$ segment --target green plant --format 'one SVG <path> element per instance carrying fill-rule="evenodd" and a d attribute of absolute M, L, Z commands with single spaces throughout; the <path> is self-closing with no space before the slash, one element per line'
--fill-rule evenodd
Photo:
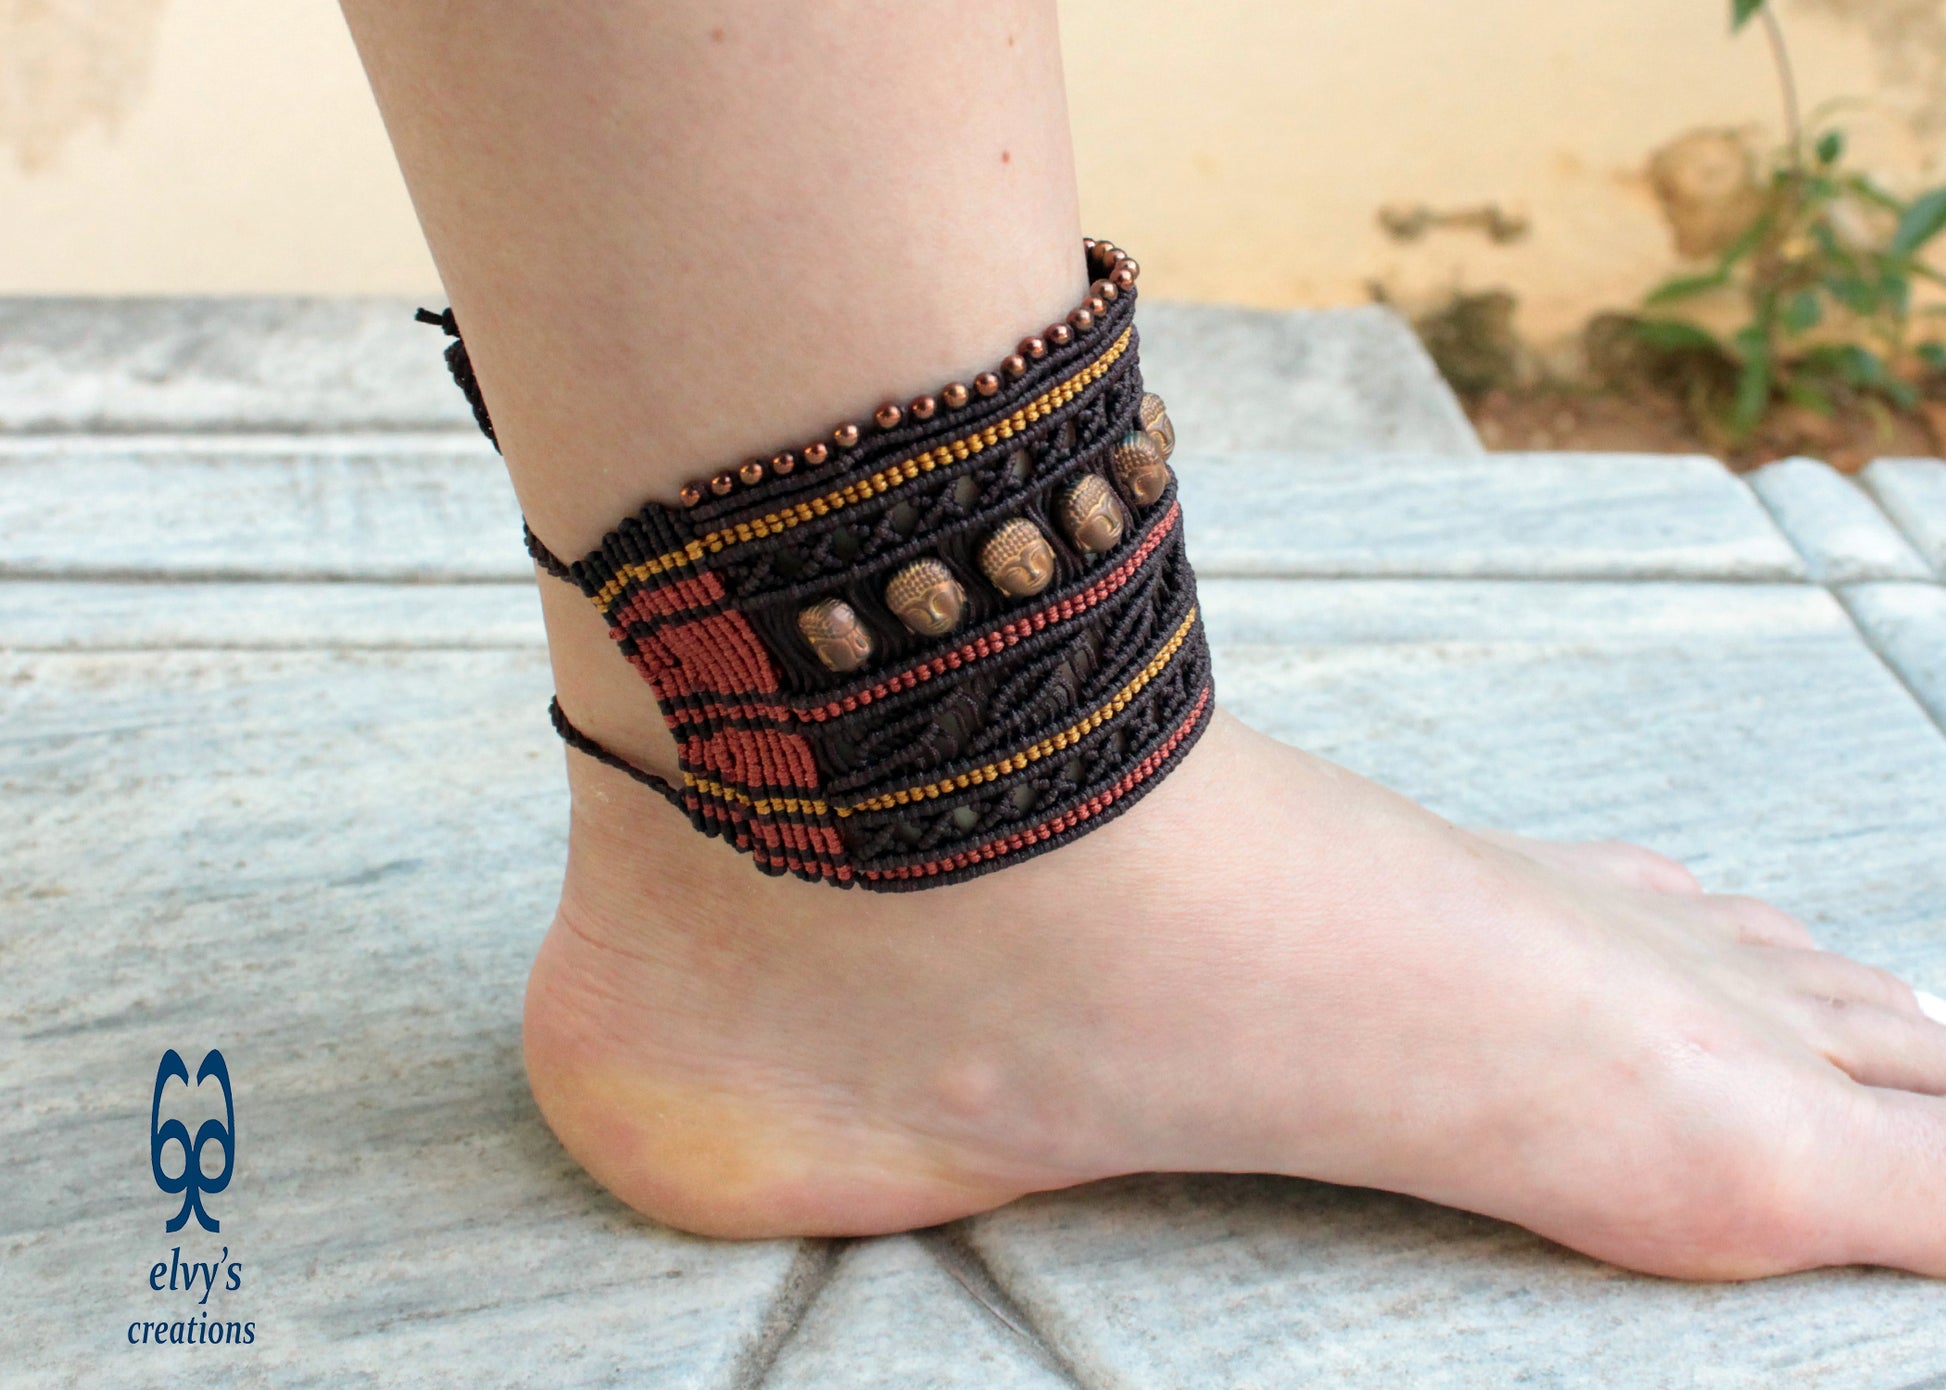
<path fill-rule="evenodd" d="M 1868 175 L 1847 168 L 1845 136 L 1840 128 L 1808 129 L 1801 117 L 1787 47 L 1767 0 L 1730 0 L 1733 32 L 1759 19 L 1770 43 L 1785 108 L 1787 142 L 1769 170 L 1755 217 L 1705 272 L 1672 278 L 1651 291 L 1633 325 L 1642 342 L 1676 366 L 1697 423 L 1721 433 L 1730 445 L 1746 444 L 1774 405 L 1785 401 L 1828 416 L 1842 403 L 1911 409 L 1928 381 L 1946 381 L 1946 343 L 1916 333 L 1919 321 L 1939 316 L 1939 307 L 1914 307 L 1914 290 L 1922 282 L 1946 286 L 1946 277 L 1922 259 L 1927 248 L 1946 228 L 1946 187 L 1907 200 L 1894 197 Z M 1726 333 L 1711 330 L 1689 313 L 1706 297 L 1719 299 L 1730 290 L 1740 321 Z"/>

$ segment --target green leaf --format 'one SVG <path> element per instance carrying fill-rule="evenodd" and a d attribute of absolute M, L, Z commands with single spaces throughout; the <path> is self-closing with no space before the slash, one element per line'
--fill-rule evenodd
<path fill-rule="evenodd" d="M 1845 144 L 1845 138 L 1842 131 L 1834 129 L 1826 132 L 1819 138 L 1815 146 L 1816 156 L 1820 164 L 1828 166 L 1836 163 L 1843 153 Z"/>
<path fill-rule="evenodd" d="M 1863 278 L 1853 275 L 1827 277 L 1825 284 L 1826 292 L 1848 309 L 1861 316 L 1869 316 L 1877 311 L 1879 300 L 1875 287 Z"/>
<path fill-rule="evenodd" d="M 1910 257 L 1946 228 L 1946 188 L 1939 188 L 1922 195 L 1907 205 L 1888 248 L 1890 255 Z"/>
<path fill-rule="evenodd" d="M 1651 307 L 1673 303 L 1722 287 L 1727 281 L 1728 276 L 1719 270 L 1703 274 L 1673 278 L 1658 286 L 1645 297 L 1644 304 Z"/>
<path fill-rule="evenodd" d="M 1822 308 L 1817 292 L 1810 290 L 1804 290 L 1792 296 L 1784 305 L 1780 315 L 1780 322 L 1787 333 L 1802 333 L 1817 326 L 1822 319 Z"/>
<path fill-rule="evenodd" d="M 1724 346 L 1715 336 L 1697 325 L 1673 319 L 1636 319 L 1631 322 L 1631 329 L 1641 341 L 1651 348 L 1670 353 L 1692 351 L 1725 354 Z"/>
<path fill-rule="evenodd" d="M 1731 433 L 1738 442 L 1747 440 L 1759 424 L 1770 401 L 1773 379 L 1773 365 L 1769 345 L 1760 331 L 1746 327 L 1733 337 L 1742 357 L 1742 363 L 1729 422 Z"/>
<path fill-rule="evenodd" d="M 1902 214 L 1905 204 L 1882 188 L 1868 175 L 1859 174 L 1848 177 L 1845 181 L 1850 191 L 1872 205 L 1886 211 Z"/>
<path fill-rule="evenodd" d="M 1808 409 L 1822 416 L 1831 416 L 1835 411 L 1835 404 L 1831 397 L 1821 389 L 1803 381 L 1787 381 L 1782 388 L 1783 395 L 1791 402 Z"/>
<path fill-rule="evenodd" d="M 1885 269 L 1880 278 L 1880 291 L 1894 319 L 1903 320 L 1908 316 L 1910 309 L 1911 283 L 1908 277 L 1894 269 Z"/>
<path fill-rule="evenodd" d="M 1752 252 L 1769 233 L 1773 220 L 1773 211 L 1767 210 L 1756 218 L 1720 256 L 1717 273 L 1727 275 L 1728 271 Z"/>
<path fill-rule="evenodd" d="M 1866 348 L 1853 344 L 1840 344 L 1818 348 L 1804 357 L 1803 364 L 1808 368 L 1822 368 L 1853 389 L 1883 397 L 1903 409 L 1909 409 L 1916 404 L 1916 395 L 1910 385 L 1893 374 L 1880 356 Z"/>
<path fill-rule="evenodd" d="M 1946 375 L 1946 344 L 1935 340 L 1930 340 L 1920 344 L 1916 350 L 1918 358 L 1927 371 L 1935 375 Z"/>
<path fill-rule="evenodd" d="M 1738 31 L 1763 8 L 1765 0 L 1731 0 L 1732 32 Z"/>

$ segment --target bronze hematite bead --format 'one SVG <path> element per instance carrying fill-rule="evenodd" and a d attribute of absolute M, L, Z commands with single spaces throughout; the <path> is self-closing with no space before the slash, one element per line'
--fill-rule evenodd
<path fill-rule="evenodd" d="M 874 415 L 874 421 L 882 429 L 889 430 L 899 426 L 903 416 L 901 408 L 895 403 L 888 402 L 879 406 Z"/>
<path fill-rule="evenodd" d="M 887 584 L 885 598 L 888 607 L 908 629 L 920 635 L 937 637 L 951 632 L 958 624 L 964 611 L 966 599 L 965 591 L 942 562 L 928 558 L 911 563 L 899 570 Z"/>
<path fill-rule="evenodd" d="M 1117 478 L 1139 506 L 1146 507 L 1154 503 L 1166 490 L 1171 476 L 1164 448 L 1155 434 L 1147 429 L 1128 432 L 1114 449 L 1111 462 Z"/>
<path fill-rule="evenodd" d="M 832 672 L 845 673 L 858 670 L 869 660 L 872 650 L 871 638 L 855 611 L 843 601 L 834 598 L 820 601 L 802 610 L 798 616 L 799 630 L 822 664 Z"/>
<path fill-rule="evenodd" d="M 1086 305 L 1074 309 L 1068 316 L 1068 321 L 1076 331 L 1085 332 L 1092 328 L 1094 321 L 1094 315 Z"/>
<path fill-rule="evenodd" d="M 1049 344 L 1055 347 L 1066 347 L 1073 339 L 1073 330 L 1065 323 L 1056 323 L 1047 328 L 1044 335 Z"/>
<path fill-rule="evenodd" d="M 806 465 L 814 467 L 821 465 L 825 462 L 828 456 L 828 448 L 822 441 L 815 441 L 803 447 L 802 458 Z"/>
<path fill-rule="evenodd" d="M 1038 336 L 1029 336 L 1021 341 L 1017 348 L 1018 352 L 1031 359 L 1038 360 L 1046 354 L 1047 344 L 1043 338 Z"/>
<path fill-rule="evenodd" d="M 832 438 L 838 447 L 847 449 L 856 445 L 861 435 L 856 424 L 848 422 L 836 427 L 833 431 Z"/>
<path fill-rule="evenodd" d="M 710 481 L 710 491 L 719 496 L 727 495 L 735 486 L 735 476 L 727 471 L 715 475 Z"/>
<path fill-rule="evenodd" d="M 974 389 L 982 396 L 993 396 L 999 389 L 1001 384 L 998 375 L 990 371 L 978 374 L 974 379 Z"/>
<path fill-rule="evenodd" d="M 679 499 L 684 507 L 693 507 L 699 505 L 703 499 L 704 495 L 703 488 L 693 482 L 682 486 L 679 493 Z"/>
<path fill-rule="evenodd" d="M 1098 295 L 1091 295 L 1087 302 L 1086 306 L 1089 312 L 1098 318 L 1106 313 L 1107 304 L 1104 298 Z"/>
<path fill-rule="evenodd" d="M 1107 481 L 1095 473 L 1084 475 L 1063 494 L 1059 514 L 1063 528 L 1077 548 L 1088 553 L 1099 554 L 1111 549 L 1120 542 L 1126 529 L 1127 519 L 1120 501 Z"/>
<path fill-rule="evenodd" d="M 1172 453 L 1176 442 L 1175 432 L 1162 398 L 1151 392 L 1146 392 L 1140 402 L 1139 417 L 1143 428 L 1155 435 L 1162 448 L 1165 461 Z"/>
<path fill-rule="evenodd" d="M 932 395 L 921 395 L 911 401 L 908 408 L 910 415 L 915 419 L 923 421 L 931 418 L 936 412 L 938 403 Z"/>
<path fill-rule="evenodd" d="M 1023 375 L 1027 368 L 1027 360 L 1022 354 L 1016 353 L 1010 355 L 1003 360 L 1002 368 L 1009 376 L 1017 378 Z"/>
<path fill-rule="evenodd" d="M 754 458 L 745 462 L 738 471 L 739 478 L 745 485 L 754 485 L 760 482 L 764 476 L 765 470 L 763 462 Z"/>
<path fill-rule="evenodd" d="M 792 453 L 787 451 L 774 456 L 770 461 L 771 472 L 779 476 L 785 476 L 793 472 L 796 464 L 796 456 Z"/>
<path fill-rule="evenodd" d="M 950 408 L 957 409 L 964 406 L 969 398 L 968 388 L 963 383 L 955 382 L 949 384 L 942 389 L 941 395 L 946 405 Z"/>
<path fill-rule="evenodd" d="M 1090 287 L 1091 295 L 1101 298 L 1105 301 L 1112 302 L 1119 296 L 1119 291 L 1112 281 L 1105 278 L 1096 280 Z"/>
<path fill-rule="evenodd" d="M 1016 517 L 1000 526 L 980 548 L 979 561 L 982 571 L 998 590 L 1014 597 L 1027 597 L 1041 592 L 1052 581 L 1055 565 L 1054 553 L 1047 540 L 1033 523 Z"/>

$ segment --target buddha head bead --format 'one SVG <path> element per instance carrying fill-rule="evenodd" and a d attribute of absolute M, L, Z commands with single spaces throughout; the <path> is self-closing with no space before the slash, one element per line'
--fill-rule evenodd
<path fill-rule="evenodd" d="M 1171 474 L 1164 445 L 1154 432 L 1146 430 L 1128 432 L 1113 450 L 1112 463 L 1117 478 L 1140 507 L 1150 506 L 1162 495 L 1170 482 Z"/>
<path fill-rule="evenodd" d="M 1050 544 L 1033 523 L 1020 517 L 1005 522 L 988 538 L 979 551 L 979 561 L 982 571 L 998 590 L 1013 597 L 1027 597 L 1041 592 L 1052 580 L 1055 568 L 1055 556 Z"/>
<path fill-rule="evenodd" d="M 1139 417 L 1143 429 L 1156 435 L 1162 446 L 1164 462 L 1172 455 L 1176 440 L 1175 431 L 1162 398 L 1153 393 L 1145 393 L 1139 405 Z"/>
<path fill-rule="evenodd" d="M 888 607 L 908 629 L 919 635 L 937 637 L 951 632 L 958 624 L 964 612 L 966 597 L 964 590 L 943 563 L 935 559 L 922 559 L 907 565 L 898 571 L 887 584 L 885 598 Z"/>
<path fill-rule="evenodd" d="M 1087 553 L 1098 554 L 1110 550 L 1120 542 L 1126 529 L 1126 517 L 1121 502 L 1110 485 L 1099 475 L 1089 473 L 1084 475 L 1064 493 L 1058 511 L 1063 528 L 1077 548 Z"/>
<path fill-rule="evenodd" d="M 854 610 L 842 600 L 833 598 L 820 601 L 801 610 L 797 619 L 800 632 L 825 667 L 835 673 L 846 673 L 858 670 L 869 660 L 872 652 L 871 636 Z"/>

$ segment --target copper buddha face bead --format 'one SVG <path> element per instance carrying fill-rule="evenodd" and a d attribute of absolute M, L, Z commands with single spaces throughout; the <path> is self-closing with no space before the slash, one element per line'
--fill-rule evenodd
<path fill-rule="evenodd" d="M 1120 501 L 1107 481 L 1098 475 L 1090 473 L 1080 478 L 1062 497 L 1059 513 L 1063 528 L 1078 549 L 1093 554 L 1105 553 L 1120 542 L 1126 529 L 1126 517 Z"/>
<path fill-rule="evenodd" d="M 1127 433 L 1113 451 L 1112 465 L 1117 478 L 1140 507 L 1147 507 L 1154 503 L 1168 487 L 1171 475 L 1164 446 L 1155 431 L 1138 430 Z"/>
<path fill-rule="evenodd" d="M 958 625 L 965 608 L 966 594 L 943 563 L 935 559 L 923 559 L 907 565 L 898 571 L 887 584 L 885 595 L 887 606 L 909 630 L 920 635 L 936 637 L 949 633 Z"/>
<path fill-rule="evenodd" d="M 1138 408 L 1142 428 L 1156 435 L 1163 450 L 1163 458 L 1165 463 L 1173 452 L 1176 441 L 1175 432 L 1162 398 L 1153 393 L 1145 393 Z"/>
<path fill-rule="evenodd" d="M 1041 592 L 1053 579 L 1056 559 L 1050 544 L 1034 524 L 1024 519 L 1016 518 L 1005 523 L 990 536 L 980 549 L 979 561 L 982 571 L 998 590 L 1013 597 L 1027 597 Z"/>
<path fill-rule="evenodd" d="M 872 652 L 871 638 L 855 611 L 843 601 L 835 598 L 820 601 L 802 610 L 798 616 L 798 629 L 824 666 L 833 672 L 846 673 L 858 670 L 869 660 Z"/>

